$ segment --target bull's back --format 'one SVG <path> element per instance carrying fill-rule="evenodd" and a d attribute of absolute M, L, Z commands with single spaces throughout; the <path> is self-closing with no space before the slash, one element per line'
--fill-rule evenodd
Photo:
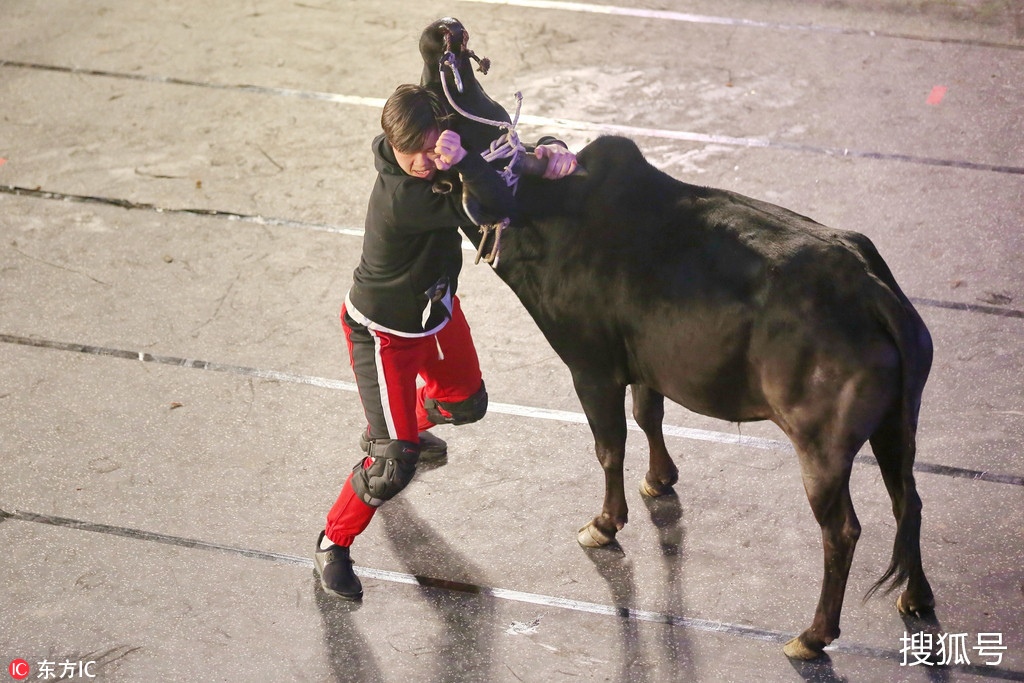
<path fill-rule="evenodd" d="M 539 252 L 523 245 L 537 260 L 528 280 L 537 291 L 523 299 L 554 348 L 571 367 L 612 375 L 618 381 L 646 383 L 691 410 L 729 420 L 769 419 L 773 409 L 765 390 L 766 373 L 796 377 L 814 364 L 831 363 L 830 372 L 854 375 L 867 363 L 888 365 L 896 353 L 894 340 L 877 314 L 875 302 L 896 284 L 868 239 L 859 234 L 831 229 L 785 208 L 726 191 L 684 184 L 649 165 L 632 142 L 621 138 L 600 138 L 579 153 L 588 176 L 552 183 L 527 185 L 525 201 L 536 206 L 533 237 L 545 245 Z"/>
<path fill-rule="evenodd" d="M 657 376 L 670 378 L 664 392 L 697 411 L 731 420 L 775 418 L 806 402 L 822 405 L 834 399 L 839 387 L 869 380 L 888 387 L 882 393 L 895 397 L 899 392 L 899 370 L 903 353 L 900 337 L 882 311 L 899 298 L 874 262 L 881 260 L 865 238 L 855 233 L 833 230 L 784 209 L 727 193 L 709 200 L 710 208 L 693 219 L 716 235 L 717 248 L 739 259 L 708 259 L 704 264 L 714 264 L 714 272 L 699 270 L 701 276 L 719 284 L 703 288 L 704 307 L 712 310 L 698 335 L 698 356 L 676 366 L 690 365 L 697 379 L 672 371 L 664 360 Z M 694 314 L 677 309 L 679 321 L 692 320 Z M 690 352 L 681 348 L 677 361 Z M 689 329 L 686 321 L 675 328 Z"/>

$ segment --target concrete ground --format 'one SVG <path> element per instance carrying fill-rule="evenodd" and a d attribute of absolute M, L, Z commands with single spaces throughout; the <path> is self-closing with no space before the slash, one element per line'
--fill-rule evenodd
<path fill-rule="evenodd" d="M 564 2 L 251 0 L 245 2 L 4 0 L 0 13 L 0 658 L 27 662 L 31 681 L 63 673 L 109 680 L 873 681 L 1024 679 L 1024 228 L 1024 10 L 1016 0 L 649 1 L 642 8 Z M 324 516 L 354 462 L 361 419 L 337 315 L 358 258 L 363 213 L 373 174 L 367 143 L 378 130 L 380 104 L 397 84 L 419 80 L 418 34 L 430 21 L 449 14 L 468 25 L 474 50 L 494 61 L 484 87 L 507 105 L 522 90 L 525 137 L 553 131 L 577 149 L 612 126 L 635 139 L 653 163 L 685 181 L 737 190 L 872 238 L 930 327 L 937 352 L 920 419 L 918 484 L 924 501 L 923 554 L 937 598 L 938 629 L 970 660 L 947 668 L 914 665 L 913 638 L 925 625 L 901 621 L 890 597 L 859 600 L 887 563 L 895 527 L 881 478 L 869 455 L 854 470 L 852 489 L 863 528 L 843 613 L 843 634 L 819 663 L 791 663 L 780 644 L 810 624 L 821 575 L 821 538 L 804 496 L 794 455 L 773 424 L 730 425 L 671 407 L 665 422 L 681 476 L 674 497 L 645 502 L 630 483 L 631 520 L 615 549 L 583 551 L 573 536 L 600 508 L 603 478 L 568 375 L 509 289 L 468 254 L 460 292 L 477 342 L 493 407 L 482 423 L 437 429 L 452 451 L 446 466 L 420 469 L 412 486 L 382 510 L 352 550 L 367 592 L 361 605 L 329 600 L 317 586 L 310 556 Z M 627 448 L 627 478 L 636 483 L 646 470 L 644 438 L 634 432 Z"/>

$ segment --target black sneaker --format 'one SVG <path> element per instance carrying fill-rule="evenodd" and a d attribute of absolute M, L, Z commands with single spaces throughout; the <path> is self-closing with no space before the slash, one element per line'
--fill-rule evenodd
<path fill-rule="evenodd" d="M 447 458 L 447 445 L 445 441 L 435 436 L 428 431 L 419 432 L 420 448 L 420 461 L 427 464 L 442 461 Z M 367 431 L 363 431 L 360 436 L 359 441 L 360 449 L 365 453 L 369 453 L 369 448 L 370 442 Z"/>
<path fill-rule="evenodd" d="M 317 541 L 316 550 L 314 556 L 315 564 L 321 578 L 321 585 L 326 593 L 348 600 L 360 600 L 362 596 L 362 587 L 358 577 L 354 574 L 349 548 L 333 544 L 325 549 L 320 548 L 325 535 L 325 531 L 321 531 Z"/>
<path fill-rule="evenodd" d="M 447 443 L 443 440 L 428 431 L 423 431 L 418 434 L 420 442 L 420 461 L 428 464 L 432 462 L 439 462 L 447 459 Z"/>

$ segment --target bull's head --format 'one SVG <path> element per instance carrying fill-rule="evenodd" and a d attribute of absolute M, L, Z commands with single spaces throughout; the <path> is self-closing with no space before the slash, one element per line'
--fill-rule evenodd
<path fill-rule="evenodd" d="M 421 84 L 436 94 L 446 105 L 451 101 L 463 110 L 492 121 L 511 122 L 509 115 L 503 107 L 488 96 L 477 79 L 472 67 L 471 59 L 480 62 L 480 72 L 486 73 L 490 60 L 478 58 L 468 47 L 469 34 L 465 27 L 455 18 L 446 17 L 433 22 L 422 32 L 419 47 L 424 63 Z M 459 117 L 458 129 L 465 149 L 477 153 L 484 152 L 500 133 L 491 125 Z"/>
<path fill-rule="evenodd" d="M 458 19 L 446 17 L 431 23 L 423 32 L 420 39 L 419 47 L 424 63 L 424 75 L 430 73 L 429 82 L 438 78 L 437 72 L 446 59 L 451 60 L 449 64 L 457 81 L 461 81 L 460 73 L 468 64 L 469 59 L 475 60 L 479 65 L 478 70 L 486 75 L 490 65 L 489 59 L 481 59 L 468 47 L 469 33 Z"/>

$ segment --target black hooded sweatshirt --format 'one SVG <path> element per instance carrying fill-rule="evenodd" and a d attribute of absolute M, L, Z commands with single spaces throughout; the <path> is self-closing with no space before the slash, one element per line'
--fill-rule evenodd
<path fill-rule="evenodd" d="M 354 273 L 354 283 L 346 298 L 346 311 L 356 322 L 376 330 L 407 337 L 427 336 L 438 332 L 449 320 L 463 260 L 459 228 L 476 225 L 463 204 L 463 189 L 478 202 L 482 211 L 491 217 L 511 216 L 515 206 L 513 195 L 502 178 L 477 154 L 469 153 L 448 172 L 438 171 L 430 181 L 408 175 L 400 168 L 384 135 L 380 135 L 371 143 L 378 175 L 370 196 L 361 259 Z"/>

